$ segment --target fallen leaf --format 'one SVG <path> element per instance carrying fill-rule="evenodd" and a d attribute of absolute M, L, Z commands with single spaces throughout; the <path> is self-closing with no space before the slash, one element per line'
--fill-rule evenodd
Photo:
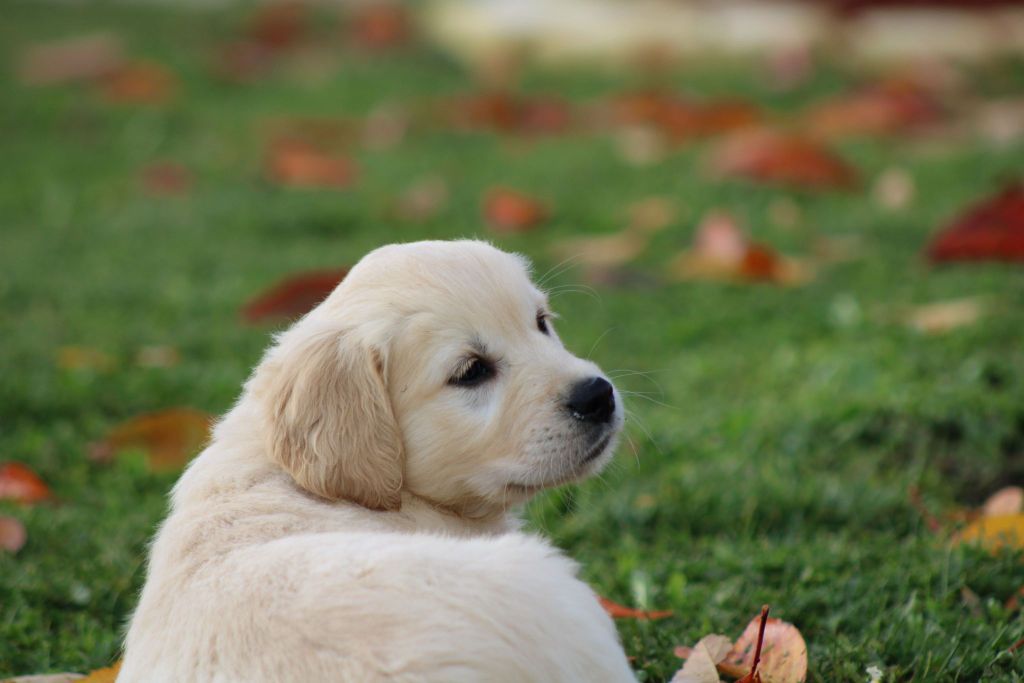
<path fill-rule="evenodd" d="M 270 50 L 277 51 L 293 47 L 304 38 L 306 31 L 307 13 L 306 6 L 300 2 L 269 2 L 261 6 L 250 19 L 247 35 L 249 39 Z"/>
<path fill-rule="evenodd" d="M 141 172 L 141 179 L 143 187 L 148 194 L 155 196 L 178 196 L 186 194 L 192 186 L 192 176 L 188 169 L 179 163 L 171 162 L 155 162 L 144 167 Z"/>
<path fill-rule="evenodd" d="M 913 177 L 905 170 L 900 168 L 888 168 L 880 174 L 872 189 L 872 197 L 879 206 L 890 211 L 899 211 L 909 206 L 913 201 L 915 194 L 915 185 Z"/>
<path fill-rule="evenodd" d="M 858 174 L 852 167 L 821 144 L 794 134 L 761 130 L 735 134 L 719 145 L 714 151 L 710 159 L 710 167 L 713 173 L 721 177 L 745 178 L 764 183 L 772 183 L 807 189 L 850 189 L 858 184 Z"/>
<path fill-rule="evenodd" d="M 90 674 L 80 681 L 80 683 L 115 683 L 121 667 L 121 662 L 120 660 L 111 666 L 95 670 L 90 673 Z"/>
<path fill-rule="evenodd" d="M 384 104 L 374 107 L 368 114 L 363 124 L 361 136 L 363 145 L 367 148 L 377 151 L 391 149 L 398 146 L 405 137 L 411 124 L 409 112 L 401 106 L 394 104 Z"/>
<path fill-rule="evenodd" d="M 447 118 L 458 128 L 490 130 L 501 133 L 542 134 L 562 133 L 573 123 L 573 115 L 568 103 L 553 97 L 525 97 L 502 90 L 498 90 L 460 97 L 444 105 Z"/>
<path fill-rule="evenodd" d="M 124 60 L 120 41 L 110 34 L 96 34 L 32 45 L 23 51 L 19 57 L 17 69 L 19 80 L 28 85 L 38 86 L 97 80 L 112 73 L 121 67 Z"/>
<path fill-rule="evenodd" d="M 1024 99 L 1005 99 L 980 103 L 973 111 L 971 117 L 973 128 L 985 139 L 997 147 L 1005 147 L 1019 140 L 1024 137 Z"/>
<path fill-rule="evenodd" d="M 638 232 L 626 231 L 609 235 L 572 238 L 555 243 L 552 249 L 557 258 L 601 269 L 619 266 L 636 258 L 646 249 L 649 241 L 647 237 Z"/>
<path fill-rule="evenodd" d="M 598 599 L 605 611 L 612 617 L 618 619 L 624 618 L 646 620 L 657 620 L 672 617 L 673 611 L 651 611 L 641 610 L 624 606 L 614 602 L 606 598 L 598 596 Z"/>
<path fill-rule="evenodd" d="M 149 466 L 155 471 L 174 471 L 183 467 L 202 447 L 208 440 L 213 418 L 207 413 L 189 408 L 174 408 L 140 415 L 117 426 L 102 440 L 93 444 L 90 449 L 90 458 L 98 462 L 107 462 L 119 453 L 128 450 L 141 450 L 146 453 Z"/>
<path fill-rule="evenodd" d="M 395 208 L 395 212 L 400 219 L 407 221 L 425 221 L 432 218 L 442 211 L 448 200 L 448 186 L 441 177 L 431 176 L 420 180 L 411 185 L 398 197 Z"/>
<path fill-rule="evenodd" d="M 653 126 L 675 142 L 716 135 L 749 127 L 759 122 L 762 118 L 760 111 L 753 105 L 745 102 L 724 100 L 707 102 L 694 102 L 683 99 L 673 94 L 656 91 L 650 91 L 622 95 L 612 102 L 612 116 L 617 124 L 631 126 L 642 125 Z"/>
<path fill-rule="evenodd" d="M 0 500 L 11 500 L 24 504 L 32 504 L 50 499 L 52 495 L 48 487 L 39 476 L 25 465 L 15 462 L 9 462 L 0 465 Z"/>
<path fill-rule="evenodd" d="M 1024 513 L 980 517 L 970 524 L 953 538 L 954 544 L 977 544 L 992 552 L 1005 548 L 1024 549 Z"/>
<path fill-rule="evenodd" d="M 799 284 L 810 278 L 810 269 L 800 261 L 782 256 L 768 246 L 751 243 L 732 216 L 723 212 L 711 212 L 702 221 L 697 230 L 694 248 L 679 254 L 668 267 L 672 275 L 679 280 L 755 281 L 772 282 L 782 284 Z"/>
<path fill-rule="evenodd" d="M 178 80 L 176 75 L 166 67 L 158 63 L 141 61 L 126 65 L 107 75 L 101 82 L 101 91 L 105 99 L 110 102 L 120 104 L 162 105 L 168 103 L 176 96 L 178 88 Z"/>
<path fill-rule="evenodd" d="M 346 158 L 325 153 L 307 143 L 295 140 L 280 140 L 273 144 L 267 162 L 267 174 L 272 181 L 282 186 L 304 188 L 346 189 L 353 183 L 356 173 L 355 165 Z"/>
<path fill-rule="evenodd" d="M 531 197 L 509 188 L 497 187 L 492 189 L 486 194 L 483 205 L 483 215 L 492 230 L 500 234 L 510 234 L 526 232 L 536 228 L 547 216 L 547 211 L 544 205 Z"/>
<path fill-rule="evenodd" d="M 392 49 L 408 44 L 411 40 L 412 30 L 408 9 L 404 5 L 394 4 L 371 3 L 356 7 L 348 19 L 348 32 L 355 42 L 363 47 L 377 50 Z"/>
<path fill-rule="evenodd" d="M 8 516 L 0 516 L 0 549 L 15 554 L 23 547 L 27 539 L 27 534 L 24 526 L 18 519 Z"/>
<path fill-rule="evenodd" d="M 722 635 L 713 634 L 705 636 L 692 648 L 676 648 L 676 654 L 687 660 L 684 665 L 671 680 L 671 683 L 720 683 L 720 678 L 716 665 L 723 660 L 731 649 L 733 641 Z"/>
<path fill-rule="evenodd" d="M 258 323 L 270 320 L 289 320 L 303 316 L 326 298 L 337 286 L 347 274 L 347 269 L 334 269 L 312 271 L 296 274 L 278 282 L 246 303 L 242 310 L 243 318 L 250 323 Z"/>
<path fill-rule="evenodd" d="M 913 308 L 907 317 L 907 323 L 917 331 L 927 334 L 938 334 L 976 323 L 985 313 L 985 299 L 978 297 L 971 297 L 933 303 Z"/>
<path fill-rule="evenodd" d="M 940 120 L 942 112 L 937 102 L 926 92 L 908 83 L 900 82 L 890 82 L 880 84 L 818 104 L 805 115 L 806 128 L 813 134 L 831 138 L 854 136 L 898 135 L 935 123 Z"/>
<path fill-rule="evenodd" d="M 89 347 L 70 345 L 60 347 L 57 352 L 57 364 L 61 369 L 70 370 L 81 370 L 104 371 L 111 369 L 115 364 L 115 359 L 109 354 L 103 351 Z"/>
<path fill-rule="evenodd" d="M 796 627 L 779 619 L 764 617 L 763 644 L 757 673 L 764 683 L 801 683 L 806 679 L 808 663 L 806 643 Z M 750 671 L 754 662 L 762 626 L 762 618 L 760 614 L 750 622 L 723 662 L 746 672 Z"/>
<path fill-rule="evenodd" d="M 989 517 L 1012 515 L 1024 512 L 1024 488 L 1017 486 L 1007 486 L 991 495 L 982 506 L 982 516 Z"/>
<path fill-rule="evenodd" d="M 166 368 L 176 366 L 180 361 L 180 353 L 175 347 L 162 345 L 140 347 L 135 356 L 135 362 L 139 367 L 162 368 Z"/>
<path fill-rule="evenodd" d="M 934 262 L 971 261 L 998 261 L 1019 262 L 1024 261 L 1024 183 L 1018 182 L 1009 186 L 996 195 L 973 206 L 943 229 L 931 242 L 927 249 L 927 256 Z"/>
<path fill-rule="evenodd" d="M 674 202 L 664 197 L 650 197 L 633 203 L 627 209 L 627 214 L 629 219 L 628 230 L 648 234 L 659 232 L 674 222 L 678 216 L 678 208 Z"/>
<path fill-rule="evenodd" d="M 617 131 L 615 139 L 616 147 L 623 160 L 630 165 L 639 167 L 650 166 L 664 160 L 668 150 L 668 142 L 664 135 L 653 127 L 635 125 L 624 127 Z"/>

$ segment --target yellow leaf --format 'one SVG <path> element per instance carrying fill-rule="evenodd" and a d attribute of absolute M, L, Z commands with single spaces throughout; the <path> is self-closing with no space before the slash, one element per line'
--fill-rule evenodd
<path fill-rule="evenodd" d="M 121 451 L 136 449 L 146 451 L 151 468 L 158 471 L 172 471 L 181 468 L 208 440 L 212 417 L 204 412 L 188 408 L 177 408 L 140 415 L 114 428 L 105 439 L 92 446 L 91 458 L 98 461 L 106 461 Z"/>
<path fill-rule="evenodd" d="M 1024 513 L 981 517 L 972 523 L 953 539 L 958 543 L 976 543 L 991 551 L 996 551 L 1002 548 L 1024 549 Z"/>
<path fill-rule="evenodd" d="M 86 678 L 80 680 L 78 683 L 115 683 L 117 676 L 122 665 L 120 660 L 111 666 L 92 671 Z"/>

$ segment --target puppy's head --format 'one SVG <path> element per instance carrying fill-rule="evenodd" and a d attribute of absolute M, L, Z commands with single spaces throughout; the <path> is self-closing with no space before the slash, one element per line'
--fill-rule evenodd
<path fill-rule="evenodd" d="M 525 500 L 543 488 L 562 484 L 598 471 L 610 459 L 624 416 L 616 389 L 594 364 L 571 355 L 559 341 L 545 295 L 531 283 L 524 260 L 477 241 L 415 243 L 385 247 L 366 256 L 327 300 L 280 337 L 254 375 L 249 389 L 262 407 L 269 453 L 305 488 L 327 499 L 350 499 L 372 508 L 397 509 L 402 489 L 464 514 L 486 515 Z"/>

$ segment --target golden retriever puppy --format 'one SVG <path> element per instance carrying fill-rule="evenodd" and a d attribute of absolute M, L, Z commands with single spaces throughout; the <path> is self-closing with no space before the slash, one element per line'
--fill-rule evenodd
<path fill-rule="evenodd" d="M 586 681 L 634 681 L 612 622 L 569 560 L 539 537 L 521 531 L 515 510 L 536 492 L 596 473 L 611 458 L 624 417 L 618 394 L 594 364 L 571 355 L 558 339 L 545 295 L 530 281 L 525 260 L 476 241 L 416 243 L 383 247 L 366 256 L 327 299 L 279 337 L 256 368 L 236 405 L 216 426 L 209 446 L 189 467 L 173 490 L 171 509 L 152 546 L 147 580 L 127 634 L 121 682 L 396 681 Z"/>

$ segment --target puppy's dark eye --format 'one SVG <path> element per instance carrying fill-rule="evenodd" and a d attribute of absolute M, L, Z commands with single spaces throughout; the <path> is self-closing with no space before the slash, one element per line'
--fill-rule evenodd
<path fill-rule="evenodd" d="M 479 385 L 494 376 L 495 369 L 492 363 L 480 358 L 473 358 L 453 377 L 449 380 L 449 384 L 456 386 L 469 387 Z"/>
<path fill-rule="evenodd" d="M 547 336 L 549 333 L 549 329 L 547 323 L 547 315 L 541 311 L 537 313 L 536 321 L 538 330 Z"/>

